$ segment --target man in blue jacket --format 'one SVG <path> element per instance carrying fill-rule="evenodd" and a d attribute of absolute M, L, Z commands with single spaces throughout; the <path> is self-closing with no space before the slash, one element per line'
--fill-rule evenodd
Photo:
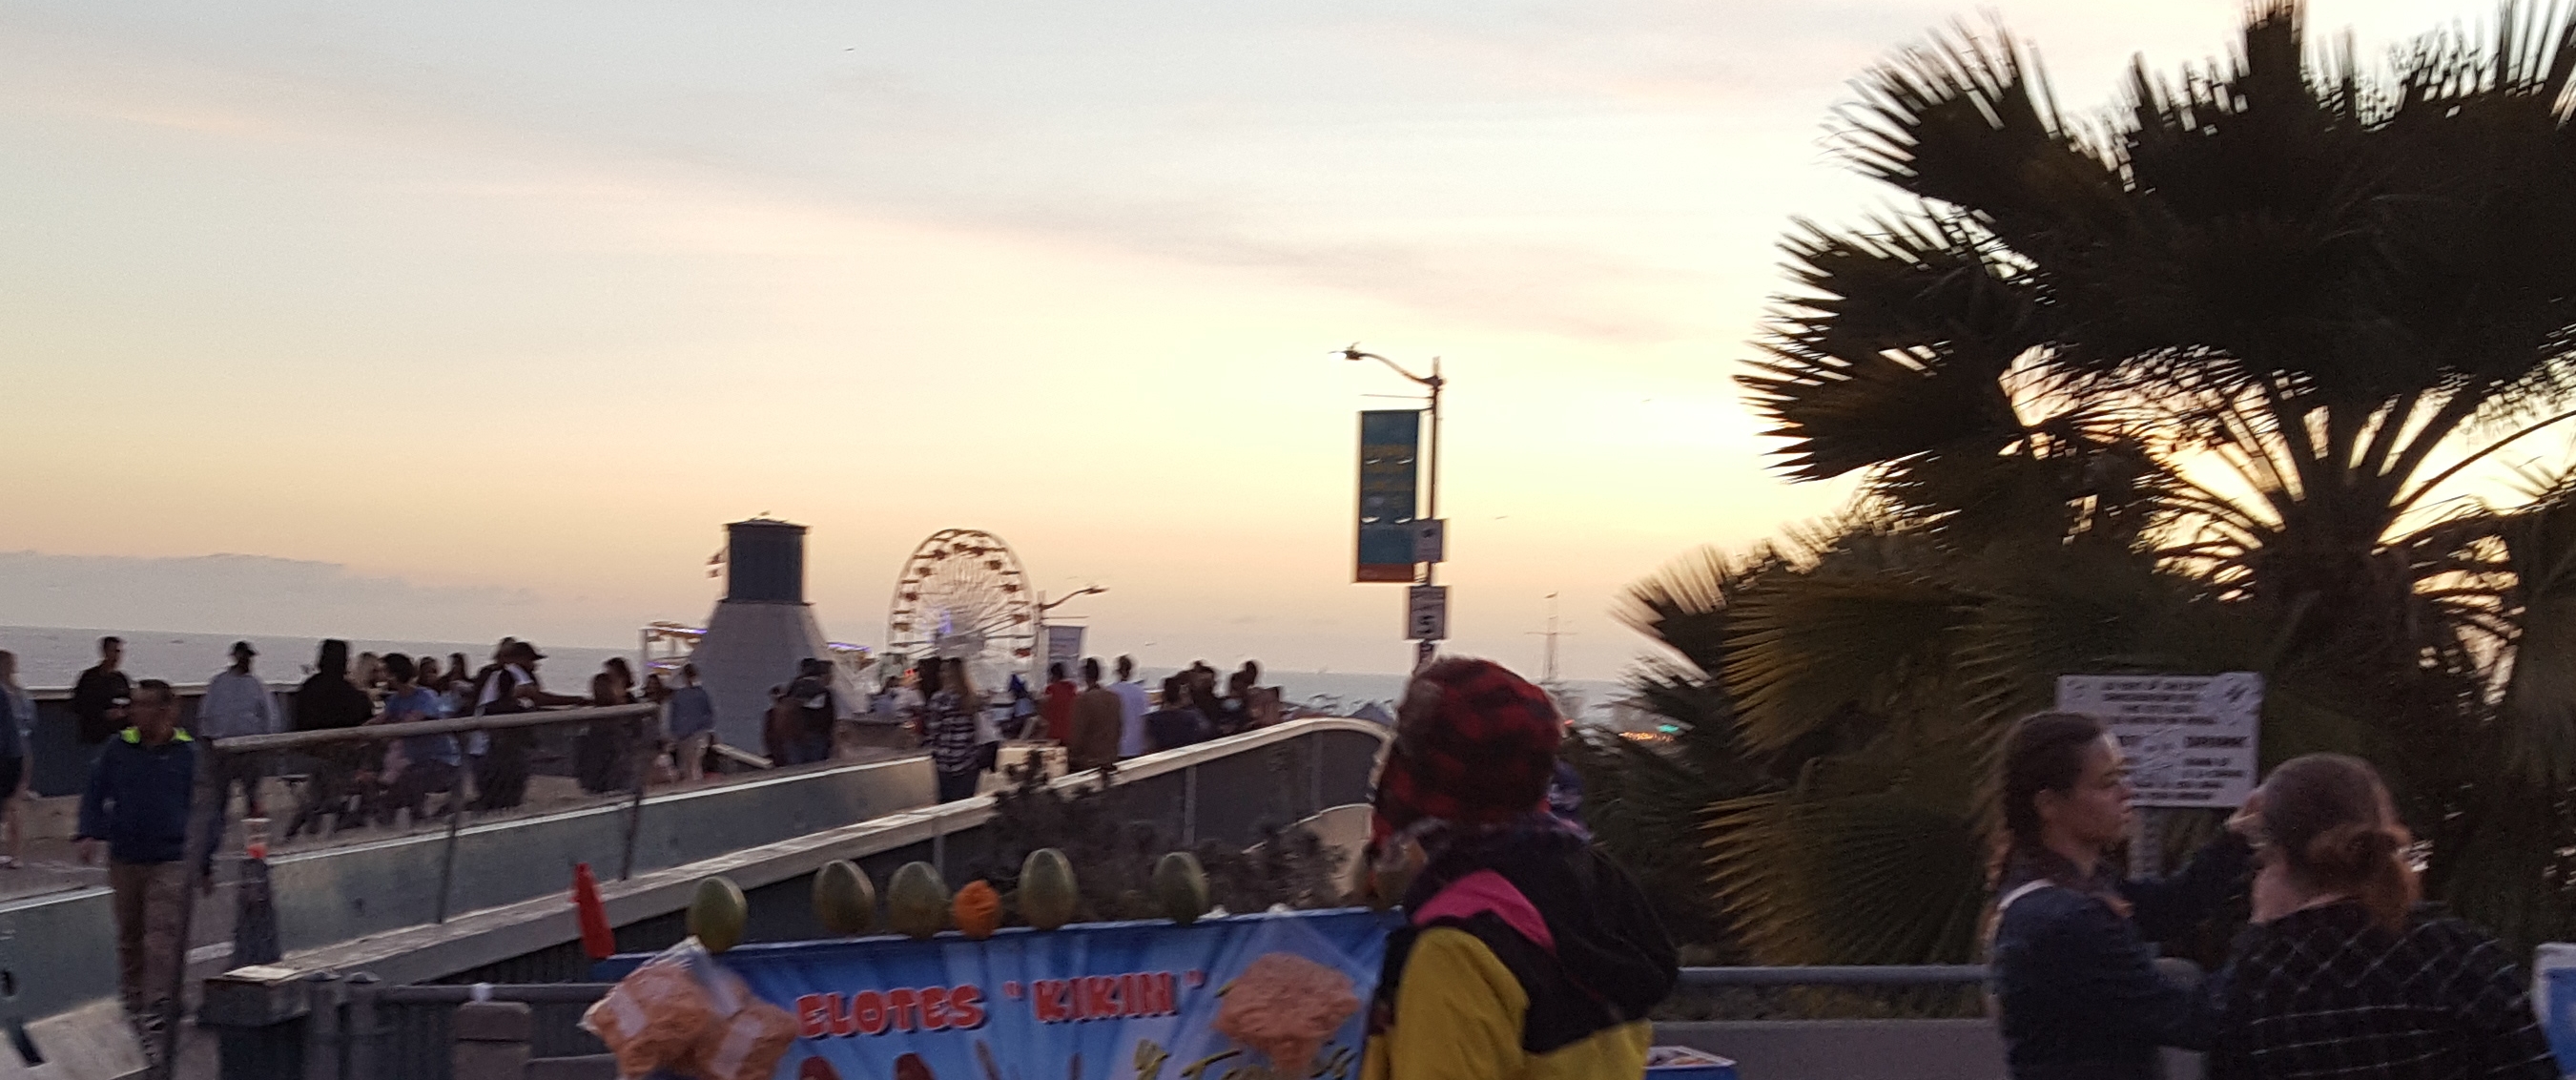
<path fill-rule="evenodd" d="M 109 876 L 118 935 L 121 998 L 126 1009 L 148 1033 L 170 1021 L 174 968 L 185 948 L 185 892 L 191 877 L 186 861 L 187 828 L 195 778 L 197 746 L 189 734 L 177 728 L 179 705 L 169 685 L 159 679 L 135 683 L 126 713 L 131 725 L 108 739 L 92 771 L 80 808 L 77 836 L 81 863 L 93 863 L 100 840 L 108 844 Z M 199 861 L 194 878 L 201 887 L 212 890 L 207 862 Z"/>

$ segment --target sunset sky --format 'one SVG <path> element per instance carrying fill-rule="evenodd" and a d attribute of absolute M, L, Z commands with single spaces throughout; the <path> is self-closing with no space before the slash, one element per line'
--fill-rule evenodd
<path fill-rule="evenodd" d="M 1550 592 L 1562 594 L 1568 675 L 1612 678 L 1646 646 L 1607 614 L 1620 587 L 1700 543 L 1738 547 L 1837 507 L 1848 488 L 1776 482 L 1731 382 L 1779 274 L 1775 241 L 1797 215 L 1847 223 L 1888 200 L 1835 162 L 1825 124 L 1868 64 L 1983 6 L 1938 2 L 696 4 L 128 4 L 84 0 L 0 8 L 0 623 L 619 645 L 646 619 L 704 617 L 721 523 L 763 512 L 812 525 L 810 594 L 834 637 L 878 644 L 899 559 L 926 534 L 954 525 L 1005 536 L 1048 591 L 1108 586 L 1080 603 L 1098 647 L 1157 665 L 1258 656 L 1278 669 L 1401 670 L 1401 587 L 1349 585 L 1356 411 L 1408 388 L 1388 372 L 1327 355 L 1351 341 L 1417 366 L 1440 354 L 1453 384 L 1445 484 L 1456 649 L 1535 667 Z M 2228 46 L 2241 0 L 2017 0 L 1989 6 L 2038 46 L 2062 103 L 2104 110 L 2133 52 L 2168 72 Z M 2490 2 L 2315 2 L 2313 29 L 2354 28 L 2364 57 L 2445 22 L 2491 19 Z"/>

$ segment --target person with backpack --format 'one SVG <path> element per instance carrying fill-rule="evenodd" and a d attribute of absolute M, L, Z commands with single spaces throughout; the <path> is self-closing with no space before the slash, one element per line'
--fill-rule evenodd
<path fill-rule="evenodd" d="M 1546 692 L 1491 661 L 1450 658 L 1426 667 L 1409 682 L 1377 788 L 1371 857 L 1385 880 L 1411 874 L 1400 899 L 1405 923 L 1389 935 L 1363 1054 L 1361 1080 L 1630 1080 L 1643 1075 L 1652 1032 L 1646 1013 L 1678 983 L 1677 954 L 1639 885 L 1578 829 L 1549 812 L 1546 800 L 1565 726 Z"/>

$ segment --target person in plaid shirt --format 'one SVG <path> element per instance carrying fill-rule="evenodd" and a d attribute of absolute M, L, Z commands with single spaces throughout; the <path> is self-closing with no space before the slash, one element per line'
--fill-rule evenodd
<path fill-rule="evenodd" d="M 2527 995 L 2525 972 L 2495 940 L 2465 922 L 2432 916 L 2417 906 L 2418 882 L 2405 853 L 2412 843 L 2374 769 L 2357 758 L 2319 753 L 2281 765 L 2263 784 L 2252 926 L 2240 937 L 2216 990 L 2223 1018 L 2207 1059 L 2211 1080 L 2333 1077 L 2360 1080 L 2482 1079 L 2558 1080 L 2559 1076 Z"/>
<path fill-rule="evenodd" d="M 973 796 L 984 764 L 979 753 L 975 715 L 982 705 L 961 660 L 929 661 L 922 665 L 927 696 L 923 710 L 924 734 L 935 770 L 937 802 L 945 803 Z M 939 672 L 935 681 L 928 674 L 935 669 Z"/>

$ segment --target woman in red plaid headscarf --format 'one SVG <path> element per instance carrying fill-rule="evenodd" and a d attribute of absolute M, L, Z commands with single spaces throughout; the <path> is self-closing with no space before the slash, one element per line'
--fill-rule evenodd
<path fill-rule="evenodd" d="M 1549 812 L 1548 795 L 1565 726 L 1546 692 L 1489 660 L 1450 659 L 1418 672 L 1399 707 L 1395 738 L 1377 785 L 1372 861 L 1389 868 L 1420 859 L 1400 899 L 1407 924 L 1391 935 L 1375 1000 L 1362 1080 L 1549 1080 L 1641 1076 L 1651 1033 L 1644 1013 L 1668 993 L 1677 977 L 1674 949 L 1634 880 L 1589 843 L 1579 827 Z"/>

